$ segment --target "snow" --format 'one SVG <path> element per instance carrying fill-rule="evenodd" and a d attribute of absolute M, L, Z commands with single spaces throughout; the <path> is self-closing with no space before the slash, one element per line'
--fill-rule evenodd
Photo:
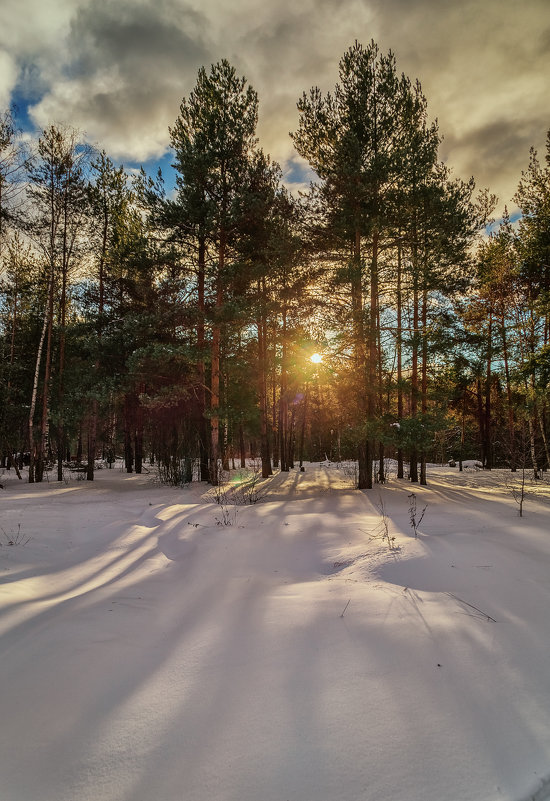
<path fill-rule="evenodd" d="M 127 475 L 119 469 L 97 471 L 95 480 L 28 485 L 6 471 L 0 479 L 0 685 L 2 692 L 0 739 L 0 800 L 5 801 L 459 801 L 542 801 L 550 797 L 550 484 L 528 484 L 523 517 L 519 517 L 510 473 L 429 466 L 427 488 L 394 478 L 370 491 L 353 491 L 349 471 L 325 462 L 272 477 L 262 487 L 258 504 L 217 505 L 216 491 L 202 484 L 170 489 L 155 482 L 154 475 Z M 427 507 L 416 538 L 409 522 L 411 493 L 416 494 L 417 516 Z M 223 499 L 239 498 L 239 474 Z M 392 549 L 383 533 L 382 511 L 386 516 Z"/>

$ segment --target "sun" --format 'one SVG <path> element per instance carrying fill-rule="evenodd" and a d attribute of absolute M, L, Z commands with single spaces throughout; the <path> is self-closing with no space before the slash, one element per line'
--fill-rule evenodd
<path fill-rule="evenodd" d="M 318 364 L 322 362 L 322 357 L 323 356 L 318 353 L 313 353 L 310 357 L 310 361 L 314 363 L 314 364 Z"/>

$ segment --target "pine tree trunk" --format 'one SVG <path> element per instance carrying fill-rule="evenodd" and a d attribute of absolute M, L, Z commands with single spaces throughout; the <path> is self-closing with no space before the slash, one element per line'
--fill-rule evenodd
<path fill-rule="evenodd" d="M 134 428 L 135 469 L 136 474 L 142 474 L 143 462 L 144 416 L 143 407 L 140 400 L 140 396 L 145 394 L 146 386 L 144 382 L 140 382 L 137 392 L 137 397 L 135 397 Z"/>
<path fill-rule="evenodd" d="M 183 478 L 185 483 L 190 484 L 193 479 L 193 465 L 192 460 L 189 454 L 187 453 L 184 458 L 184 474 Z"/>
<path fill-rule="evenodd" d="M 382 415 L 384 407 L 383 380 L 382 348 L 381 341 L 380 312 L 379 304 L 377 304 L 377 342 L 378 380 L 379 390 L 378 394 L 379 414 Z M 385 450 L 384 443 L 380 440 L 378 443 L 378 482 L 382 485 L 385 481 Z M 387 408 L 389 412 L 389 398 Z"/>
<path fill-rule="evenodd" d="M 482 465 L 485 465 L 486 457 L 485 448 L 486 444 L 485 425 L 486 420 L 484 410 L 481 380 L 478 376 L 476 380 L 476 392 L 477 404 L 478 422 L 481 452 L 481 461 Z"/>
<path fill-rule="evenodd" d="M 288 462 L 288 408 L 287 385 L 287 354 L 286 307 L 283 305 L 282 316 L 282 339 L 281 343 L 282 347 L 279 410 L 279 440 L 280 470 L 287 473 L 289 469 Z"/>
<path fill-rule="evenodd" d="M 273 347 L 273 354 L 271 372 L 271 385 L 272 395 L 271 399 L 272 421 L 273 455 L 273 467 L 278 469 L 280 464 L 279 451 L 279 438 L 277 406 L 277 390 L 276 367 L 277 327 L 275 319 L 273 325 L 272 339 Z"/>
<path fill-rule="evenodd" d="M 550 463 L 550 456 L 544 423 L 543 416 L 541 413 L 538 417 L 539 427 L 545 455 L 545 462 L 546 468 Z"/>
<path fill-rule="evenodd" d="M 305 434 L 307 415 L 309 384 L 306 382 L 304 394 L 304 398 L 302 406 L 302 417 L 300 434 L 299 449 L 299 467 L 302 468 L 303 466 L 303 462 L 305 438 Z"/>
<path fill-rule="evenodd" d="M 205 282 L 206 260 L 206 248 L 204 236 L 199 238 L 198 265 L 198 302 L 199 318 L 197 326 L 197 347 L 199 351 L 199 359 L 197 364 L 199 385 L 198 390 L 199 419 L 198 424 L 200 481 L 209 481 L 208 446 L 208 422 L 206 416 L 206 375 L 204 358 L 205 340 Z"/>
<path fill-rule="evenodd" d="M 41 359 L 48 326 L 49 316 L 49 299 L 50 295 L 53 291 L 53 268 L 51 268 L 48 289 L 48 295 L 41 334 L 36 359 L 28 425 L 29 447 L 30 458 L 28 483 L 35 483 L 35 454 L 34 431 L 34 418 L 36 406 L 38 388 Z"/>
<path fill-rule="evenodd" d="M 492 375 L 492 309 L 489 310 L 488 329 L 486 378 L 485 397 L 485 421 L 484 425 L 485 441 L 485 460 L 483 465 L 486 470 L 492 470 L 492 438 L 491 434 L 492 430 L 491 393 Z"/>
<path fill-rule="evenodd" d="M 516 464 L 517 458 L 516 453 L 515 430 L 514 410 L 513 406 L 510 376 L 507 338 L 504 318 L 504 314 L 501 315 L 501 333 L 503 352 L 503 358 L 505 370 L 506 387 L 508 419 L 508 425 L 510 441 L 510 458 L 511 472 L 516 472 Z"/>
<path fill-rule="evenodd" d="M 215 307 L 216 317 L 212 331 L 211 356 L 211 391 L 210 402 L 211 414 L 210 418 L 211 432 L 211 449 L 210 482 L 213 486 L 219 485 L 220 431 L 219 409 L 220 403 L 220 369 L 221 347 L 221 325 L 218 317 L 221 313 L 223 305 L 223 289 L 222 276 L 225 264 L 225 253 L 226 243 L 225 232 L 222 228 L 220 235 L 220 240 L 218 258 L 218 273 L 216 283 L 216 303 Z"/>
<path fill-rule="evenodd" d="M 131 398 L 129 394 L 126 394 L 124 400 L 124 457 L 126 473 L 133 473 L 134 458 L 132 444 L 133 412 L 133 398 Z"/>
<path fill-rule="evenodd" d="M 362 438 L 358 446 L 358 476 L 357 489 L 364 489 L 372 487 L 372 472 L 368 473 L 369 455 L 369 450 L 370 442 L 366 438 Z M 371 458 L 371 465 L 372 463 L 372 456 Z"/>
<path fill-rule="evenodd" d="M 289 423 L 288 440 L 287 446 L 288 450 L 287 461 L 287 465 L 289 470 L 294 468 L 294 453 L 295 421 L 295 406 L 292 406 Z"/>
<path fill-rule="evenodd" d="M 81 466 L 82 463 L 83 450 L 82 433 L 82 422 L 80 422 L 79 427 L 78 439 L 77 444 L 76 463 Z"/>
<path fill-rule="evenodd" d="M 538 466 L 536 450 L 535 437 L 535 426 L 531 415 L 529 415 L 528 420 L 529 439 L 531 460 L 533 469 L 534 477 L 536 481 L 539 477 Z"/>
<path fill-rule="evenodd" d="M 385 482 L 385 465 L 384 461 L 385 457 L 385 450 L 383 442 L 380 441 L 378 445 L 379 453 L 379 460 L 378 479 L 381 484 Z"/>
<path fill-rule="evenodd" d="M 101 345 L 103 326 L 103 320 L 105 300 L 105 263 L 107 250 L 109 214 L 104 191 L 103 202 L 103 214 L 102 237 L 98 271 L 99 289 L 98 319 L 97 332 L 99 344 Z M 88 481 L 94 481 L 95 461 L 97 442 L 98 408 L 98 402 L 95 397 L 92 401 L 90 415 L 88 423 L 87 452 L 87 466 L 86 477 Z M 100 361 L 96 360 L 95 365 L 97 374 L 99 375 Z M 109 468 L 112 468 L 112 463 L 109 459 Z"/>
<path fill-rule="evenodd" d="M 376 384 L 378 357 L 377 351 L 378 335 L 377 327 L 378 315 L 378 252 L 379 234 L 377 229 L 373 233 L 370 285 L 370 305 L 369 338 L 368 376 L 367 399 L 367 417 L 368 423 L 374 423 L 376 416 L 376 399 L 377 395 Z M 372 488 L 373 483 L 374 441 L 369 433 L 369 441 L 367 449 L 367 465 L 368 481 L 367 488 Z"/>
<path fill-rule="evenodd" d="M 97 407 L 97 401 L 95 398 L 92 403 L 92 410 L 88 422 L 87 449 L 87 462 L 86 477 L 87 481 L 94 481 L 96 446 Z"/>
<path fill-rule="evenodd" d="M 53 276 L 53 262 L 51 267 L 52 275 L 48 303 L 48 325 L 46 349 L 46 358 L 42 400 L 42 414 L 40 434 L 40 438 L 38 443 L 35 476 L 35 481 L 40 483 L 43 479 L 46 441 L 48 427 L 49 405 L 49 388 L 51 376 L 52 347 L 53 329 L 53 297 L 54 293 Z"/>
<path fill-rule="evenodd" d="M 64 214 L 62 256 L 62 279 L 60 303 L 60 323 L 58 369 L 58 420 L 57 443 L 58 450 L 57 473 L 58 482 L 63 480 L 63 472 L 64 428 L 64 382 L 66 326 L 67 285 L 70 254 L 71 250 L 68 240 L 68 214 L 67 203 L 68 199 L 67 192 L 65 192 L 64 201 Z"/>
<path fill-rule="evenodd" d="M 423 420 L 427 412 L 428 405 L 427 400 L 427 376 L 428 354 L 428 338 L 427 317 L 428 295 L 427 288 L 424 287 L 422 295 L 422 354 L 421 377 L 421 407 Z M 427 485 L 426 466 L 426 459 L 425 446 L 423 441 L 420 456 L 420 485 Z"/>
<path fill-rule="evenodd" d="M 411 377 L 411 416 L 414 421 L 417 417 L 419 388 L 418 383 L 418 352 L 419 330 L 419 300 L 417 276 L 415 267 L 413 295 L 413 327 L 412 350 Z M 410 461 L 409 476 L 412 483 L 418 483 L 418 451 L 415 443 L 412 447 L 410 453 Z"/>
<path fill-rule="evenodd" d="M 222 470 L 228 473 L 230 469 L 229 462 L 229 452 L 230 448 L 229 443 L 229 435 L 227 418 L 225 419 L 223 424 L 220 425 L 220 442 L 221 460 Z"/>
<path fill-rule="evenodd" d="M 403 418 L 403 398 L 402 375 L 402 281 L 401 244 L 399 243 L 397 256 L 398 260 L 397 279 L 397 380 L 397 401 L 398 421 L 400 425 Z M 397 478 L 401 480 L 404 476 L 403 450 L 400 446 L 397 452 Z"/>
<path fill-rule="evenodd" d="M 219 382 L 220 360 L 220 328 L 218 324 L 214 324 L 212 332 L 211 357 L 211 410 L 210 427 L 211 431 L 210 444 L 210 483 L 215 486 L 218 486 L 219 454 L 219 419 L 218 415 L 219 401 Z"/>
<path fill-rule="evenodd" d="M 360 416 L 359 422 L 361 426 L 367 423 L 369 418 L 369 404 L 367 398 L 368 391 L 365 385 L 369 383 L 365 345 L 365 335 L 363 315 L 363 296 L 362 283 L 361 242 L 360 231 L 356 230 L 353 244 L 352 261 L 353 268 L 351 282 L 351 292 L 354 360 L 357 384 L 355 389 L 357 398 L 357 406 Z M 357 489 L 363 489 L 372 488 L 372 454 L 367 436 L 360 433 L 357 448 L 358 470 Z"/>
<path fill-rule="evenodd" d="M 242 420 L 239 424 L 239 441 L 240 461 L 240 465 L 241 469 L 246 468 L 246 456 L 244 434 Z M 263 470 L 262 473 L 263 476 Z"/>
<path fill-rule="evenodd" d="M 265 303 L 265 282 L 263 278 L 258 287 L 262 309 L 257 321 L 258 351 L 258 382 L 260 421 L 260 446 L 262 470 L 262 479 L 272 475 L 268 432 L 267 395 L 267 326 L 263 311 Z M 244 449 L 244 440 L 242 440 L 241 454 Z M 242 423 L 241 425 L 241 438 L 242 436 Z"/>
<path fill-rule="evenodd" d="M 63 479 L 63 470 L 64 448 L 65 433 L 64 432 L 62 423 L 60 422 L 57 433 L 57 480 L 61 482 Z"/>
<path fill-rule="evenodd" d="M 463 472 L 463 458 L 465 439 L 465 429 L 466 407 L 466 394 L 467 390 L 464 388 L 462 403 L 461 433 L 460 442 L 459 465 L 459 472 Z"/>

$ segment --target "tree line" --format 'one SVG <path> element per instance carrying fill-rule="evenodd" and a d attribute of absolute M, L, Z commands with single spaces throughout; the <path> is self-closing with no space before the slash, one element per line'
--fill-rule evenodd
<path fill-rule="evenodd" d="M 394 53 L 383 54 L 374 42 L 351 46 L 339 63 L 339 79 L 332 93 L 313 88 L 299 99 L 297 126 L 291 136 L 297 151 L 316 176 L 308 191 L 295 198 L 285 187 L 280 167 L 261 149 L 256 136 L 259 96 L 226 60 L 201 70 L 169 132 L 177 187 L 167 192 L 162 175 L 129 174 L 70 128 L 52 124 L 43 131 L 33 152 L 24 151 L 10 111 L 0 119 L 0 342 L 0 456 L 3 468 L 28 464 L 30 482 L 40 481 L 53 470 L 62 481 L 66 464 L 82 465 L 91 481 L 98 457 L 110 464 L 122 454 L 127 472 L 141 472 L 145 458 L 156 463 L 162 479 L 175 485 L 196 479 L 219 484 L 221 472 L 256 456 L 264 477 L 309 459 L 356 460 L 359 489 L 385 479 L 388 458 L 395 459 L 397 475 L 425 485 L 428 461 L 479 459 L 484 468 L 531 466 L 536 476 L 547 467 L 550 279 L 550 135 L 544 165 L 533 150 L 514 199 L 522 214 L 517 225 L 506 218 L 486 236 L 497 198 L 454 177 L 439 157 L 440 131 L 430 118 L 420 83 L 398 73 Z"/>

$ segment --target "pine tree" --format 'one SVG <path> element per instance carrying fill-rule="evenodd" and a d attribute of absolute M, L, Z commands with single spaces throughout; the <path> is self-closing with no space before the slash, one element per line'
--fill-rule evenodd
<path fill-rule="evenodd" d="M 304 94 L 298 104 L 300 114 L 299 127 L 293 138 L 297 150 L 310 164 L 322 181 L 320 192 L 326 208 L 326 226 L 334 232 L 335 246 L 348 256 L 341 272 L 349 284 L 355 370 L 357 377 L 356 394 L 364 432 L 358 447 L 359 467 L 358 488 L 372 488 L 374 443 L 371 430 L 376 418 L 378 390 L 377 368 L 379 361 L 378 303 L 379 259 L 390 217 L 392 189 L 396 179 L 398 133 L 404 100 L 393 54 L 382 55 L 374 41 L 365 48 L 357 42 L 345 54 L 340 63 L 340 80 L 333 93 L 323 97 L 318 87 Z M 368 292 L 365 285 L 368 276 Z"/>
<path fill-rule="evenodd" d="M 3 259 L 3 275 L 0 281 L 0 331 L 2 350 L 0 362 L 0 453 L 3 467 L 17 466 L 12 457 L 14 451 L 23 452 L 28 424 L 24 417 L 31 391 L 29 380 L 32 370 L 31 356 L 35 335 L 35 307 L 39 297 L 36 289 L 40 286 L 38 271 L 35 265 L 35 253 L 17 232 L 6 241 Z"/>
<path fill-rule="evenodd" d="M 547 135 L 545 165 L 541 164 L 536 151 L 531 149 L 528 168 L 523 173 L 514 199 L 522 211 L 516 245 L 520 269 L 520 283 L 523 293 L 523 310 L 518 310 L 517 323 L 523 372 L 531 455 L 535 476 L 538 476 L 538 462 L 536 441 L 537 431 L 540 436 L 545 463 L 549 462 L 548 427 L 548 386 L 546 378 L 550 361 L 550 137 L 550 130 Z"/>
<path fill-rule="evenodd" d="M 210 482 L 217 485 L 220 453 L 220 411 L 222 332 L 228 267 L 239 232 L 239 199 L 247 168 L 248 160 L 254 148 L 258 101 L 256 93 L 225 59 L 211 67 L 210 75 L 203 67 L 199 71 L 196 85 L 189 98 L 182 101 L 179 117 L 171 130 L 172 145 L 176 155 L 176 168 L 178 172 L 178 198 L 183 214 L 182 223 L 194 226 L 198 234 L 199 261 L 199 276 L 201 283 L 206 267 L 205 255 L 207 247 L 212 250 L 211 273 L 210 278 L 214 296 L 211 314 L 209 414 L 211 432 L 210 441 Z"/>

